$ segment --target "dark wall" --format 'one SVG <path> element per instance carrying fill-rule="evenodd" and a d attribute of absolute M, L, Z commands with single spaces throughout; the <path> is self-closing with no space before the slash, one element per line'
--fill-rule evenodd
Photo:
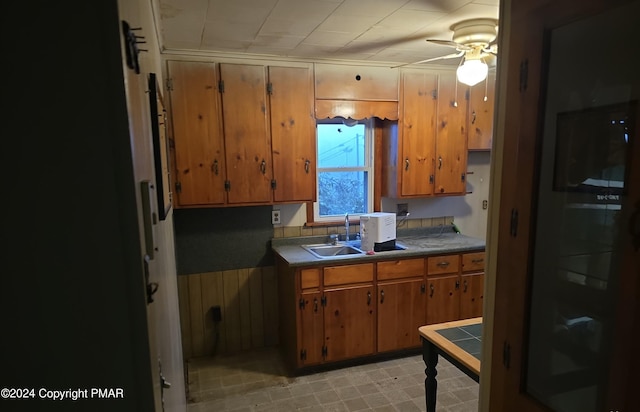
<path fill-rule="evenodd" d="M 271 206 L 253 206 L 249 207 L 192 209 L 178 209 L 174 211 L 174 217 L 176 248 L 177 274 L 180 275 L 273 265 L 273 254 L 271 250 L 270 240 L 273 236 L 273 226 L 271 222 Z"/>

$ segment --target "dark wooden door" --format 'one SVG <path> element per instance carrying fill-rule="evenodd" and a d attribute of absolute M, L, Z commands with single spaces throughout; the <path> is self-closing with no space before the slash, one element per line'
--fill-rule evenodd
<path fill-rule="evenodd" d="M 504 109 L 498 114 L 499 126 L 505 127 L 501 183 L 500 218 L 497 239 L 496 282 L 489 410 L 501 411 L 637 411 L 638 364 L 637 347 L 639 334 L 640 212 L 640 82 L 637 73 L 638 55 L 626 51 L 637 49 L 636 30 L 640 8 L 639 1 L 588 1 L 511 1 L 508 17 L 509 49 L 499 69 L 505 100 Z"/>
<path fill-rule="evenodd" d="M 434 194 L 464 194 L 466 190 L 467 144 L 466 122 L 467 104 L 465 96 L 467 87 L 457 82 L 455 73 L 444 73 L 439 76 L 439 81 L 437 105 L 435 173 L 435 179 Z"/>
<path fill-rule="evenodd" d="M 269 67 L 269 82 L 271 86 L 270 102 L 273 172 L 275 182 L 274 195 L 274 202 L 301 201 L 314 201 L 316 197 L 316 159 L 315 120 L 313 112 L 313 88 L 312 75 L 310 69 L 301 67 Z"/>
<path fill-rule="evenodd" d="M 495 96 L 495 74 L 490 73 L 485 81 L 469 88 L 468 110 L 467 121 L 467 131 L 468 151 L 491 150 L 493 136 L 494 108 L 496 103 Z"/>
<path fill-rule="evenodd" d="M 228 203 L 234 204 L 251 203 L 268 203 L 272 201 L 271 182 L 272 178 L 271 145 L 269 127 L 269 118 L 266 85 L 266 67 L 258 65 L 225 64 L 220 64 L 221 79 L 223 83 L 222 97 L 227 174 L 228 186 Z"/>
<path fill-rule="evenodd" d="M 464 274 L 461 276 L 460 289 L 460 319 L 464 319 L 478 317 L 482 317 L 484 296 L 484 273 L 474 273 L 470 274 Z"/>
<path fill-rule="evenodd" d="M 409 71 L 402 74 L 402 87 L 401 108 L 402 116 L 399 121 L 400 145 L 400 155 L 397 166 L 401 171 L 400 176 L 401 196 L 429 195 L 433 194 L 434 181 L 435 137 L 436 112 L 437 104 L 436 96 L 437 92 L 437 75 L 430 73 Z"/>
<path fill-rule="evenodd" d="M 168 61 L 168 72 L 171 86 L 170 92 L 172 151 L 175 167 L 175 175 L 171 179 L 176 183 L 175 192 L 176 206 L 201 206 L 225 204 L 226 194 L 224 186 L 225 178 L 225 159 L 221 104 L 218 89 L 218 75 L 215 63 L 200 62 Z"/>
<path fill-rule="evenodd" d="M 420 347 L 420 337 L 417 329 L 426 323 L 425 315 L 426 311 L 426 291 L 424 279 L 414 279 L 378 284 L 378 311 L 377 346 L 378 352 L 382 352 L 416 347 Z"/>
<path fill-rule="evenodd" d="M 348 287 L 325 292 L 326 304 L 324 309 L 325 331 L 326 361 L 333 361 L 373 354 L 375 350 L 375 324 L 376 316 L 375 305 L 376 305 L 373 285 Z"/>
<path fill-rule="evenodd" d="M 426 324 L 432 324 L 456 320 L 459 319 L 459 305 L 460 300 L 459 287 L 459 274 L 454 275 L 436 276 L 429 276 L 427 279 L 426 291 L 427 295 Z"/>
<path fill-rule="evenodd" d="M 300 341 L 299 365 L 304 366 L 316 364 L 322 361 L 323 332 L 324 328 L 323 321 L 323 312 L 321 304 L 321 292 L 316 291 L 312 292 L 302 292 L 301 296 L 302 302 L 300 306 Z"/>

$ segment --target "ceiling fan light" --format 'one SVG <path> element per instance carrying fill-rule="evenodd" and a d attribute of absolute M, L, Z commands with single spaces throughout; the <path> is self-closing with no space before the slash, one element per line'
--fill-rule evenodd
<path fill-rule="evenodd" d="M 459 66 L 456 72 L 458 81 L 469 86 L 472 86 L 486 79 L 488 72 L 488 66 L 480 60 L 474 59 L 472 60 L 465 60 L 463 64 Z"/>

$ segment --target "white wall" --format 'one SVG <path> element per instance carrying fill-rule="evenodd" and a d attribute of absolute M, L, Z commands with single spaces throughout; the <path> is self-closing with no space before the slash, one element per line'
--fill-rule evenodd
<path fill-rule="evenodd" d="M 446 216 L 454 216 L 454 222 L 463 234 L 483 239 L 486 239 L 487 217 L 487 209 L 483 209 L 482 204 L 484 200 L 488 200 L 489 192 L 490 152 L 469 152 L 467 172 L 467 188 L 468 194 L 464 196 L 451 196 L 435 198 L 402 199 L 382 198 L 382 211 L 396 212 L 398 203 L 407 203 L 409 207 L 410 219 Z"/>
<path fill-rule="evenodd" d="M 163 377 L 173 386 L 164 391 L 164 411 L 186 411 L 186 398 L 179 312 L 173 224 L 173 209 L 164 220 L 159 220 L 153 225 L 155 250 L 154 257 L 150 262 L 150 281 L 158 284 L 158 292 L 153 296 L 154 302 L 147 307 L 150 341 L 154 386 L 155 392 L 160 393 L 159 362 L 161 360 Z M 125 67 L 125 80 L 126 84 L 132 149 L 134 156 L 134 177 L 137 186 L 143 180 L 155 181 L 155 164 L 149 111 L 148 74 L 155 73 L 166 106 L 168 97 L 164 88 L 163 70 L 156 21 L 158 11 L 156 3 L 149 0 L 118 0 L 120 18 L 127 21 L 132 27 L 140 27 L 136 34 L 144 37 L 145 43 L 139 47 L 148 51 L 139 53 L 140 75 Z M 158 213 L 155 197 L 152 202 L 152 208 Z"/>
<path fill-rule="evenodd" d="M 436 198 L 402 199 L 382 198 L 382 211 L 391 212 L 396 212 L 398 203 L 407 203 L 409 207 L 410 219 L 446 216 L 454 216 L 454 221 L 463 234 L 483 239 L 486 239 L 487 219 L 487 209 L 483 209 L 483 202 L 489 198 L 490 152 L 469 152 L 468 161 L 467 189 L 470 193 L 464 196 L 451 196 Z M 306 204 L 293 204 L 291 205 L 275 205 L 273 209 L 281 211 L 281 226 L 303 226 L 306 221 Z"/>

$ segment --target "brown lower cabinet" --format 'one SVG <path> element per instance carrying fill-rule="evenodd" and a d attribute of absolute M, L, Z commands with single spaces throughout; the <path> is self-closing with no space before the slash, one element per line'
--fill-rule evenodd
<path fill-rule="evenodd" d="M 424 277 L 425 271 L 425 258 L 417 258 L 377 262 L 377 270 L 376 275 L 378 296 L 377 294 L 378 313 L 377 348 L 378 352 L 385 352 L 416 347 L 420 345 L 420 339 L 417 329 L 425 323 L 426 286 Z"/>
<path fill-rule="evenodd" d="M 484 252 L 471 253 L 439 256 L 427 258 L 427 324 L 432 324 L 482 316 L 484 273 Z"/>
<path fill-rule="evenodd" d="M 482 289 L 484 261 L 484 251 L 429 257 L 419 257 L 352 264 L 319 266 L 295 268 L 279 257 L 276 264 L 279 277 L 281 346 L 284 358 L 292 370 L 328 363 L 421 347 L 418 328 L 426 324 L 443 322 L 482 315 Z"/>

